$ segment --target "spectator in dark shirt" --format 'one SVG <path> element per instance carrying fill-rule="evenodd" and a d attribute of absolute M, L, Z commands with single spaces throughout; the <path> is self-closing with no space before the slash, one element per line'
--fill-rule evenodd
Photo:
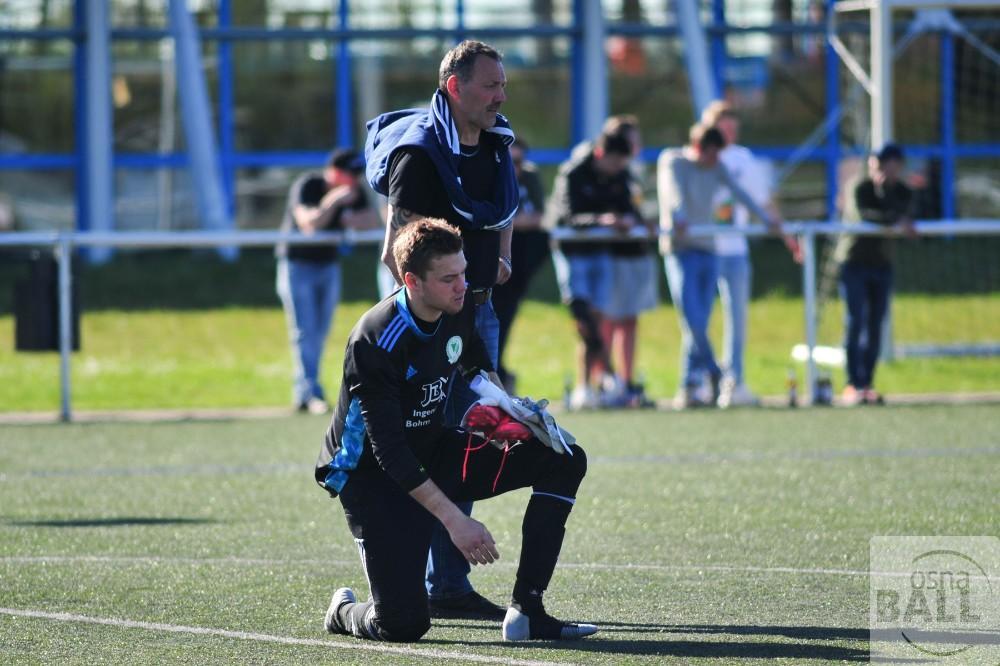
<path fill-rule="evenodd" d="M 278 258 L 276 287 L 285 311 L 295 368 L 294 375 L 293 400 L 297 409 L 315 414 L 326 413 L 329 409 L 320 380 L 320 366 L 324 345 L 340 295 L 341 273 L 337 247 L 333 245 L 297 245 L 281 244 L 275 249 Z M 370 205 L 359 178 L 364 169 L 364 160 L 355 150 L 341 149 L 331 154 L 322 173 L 310 172 L 302 175 L 292 184 L 281 228 L 284 232 L 311 235 L 319 231 L 378 228 L 380 220 Z"/>
<path fill-rule="evenodd" d="M 874 389 L 874 374 L 881 347 L 882 327 L 888 308 L 893 278 L 892 257 L 892 240 L 883 236 L 862 236 L 850 234 L 841 238 L 836 255 L 841 264 L 840 282 L 842 295 L 846 303 L 845 341 L 847 381 L 842 397 L 845 404 L 852 405 L 862 403 L 881 404 L 884 398 Z M 865 221 L 888 227 L 898 226 L 907 235 L 914 235 L 912 215 L 914 200 L 912 191 L 902 180 L 904 153 L 898 145 L 888 144 L 868 159 L 868 176 L 855 183 L 844 213 L 845 223 Z"/>
<path fill-rule="evenodd" d="M 547 213 L 551 225 L 578 231 L 609 230 L 625 233 L 642 223 L 633 198 L 633 182 L 629 166 L 633 157 L 632 145 L 624 134 L 603 132 L 588 151 L 577 151 L 560 167 Z M 599 238 L 593 241 L 563 241 L 553 255 L 563 300 L 568 304 L 581 340 L 578 350 L 578 373 L 569 404 L 575 409 L 601 406 L 600 391 L 608 386 L 614 394 L 620 393 L 602 330 L 605 314 L 612 303 L 613 263 L 608 241 Z"/>
<path fill-rule="evenodd" d="M 630 165 L 632 198 L 637 217 L 637 225 L 645 227 L 651 239 L 609 242 L 612 267 L 612 288 L 610 302 L 604 316 L 602 333 L 620 381 L 613 394 L 605 395 L 605 405 L 615 407 L 621 406 L 634 407 L 654 405 L 645 396 L 644 388 L 635 378 L 635 363 L 639 314 L 654 309 L 658 304 L 657 256 L 655 252 L 656 219 L 642 219 L 644 179 L 641 162 L 642 142 L 638 119 L 631 115 L 618 115 L 607 118 L 602 131 L 626 137 L 631 147 L 633 159 Z"/>

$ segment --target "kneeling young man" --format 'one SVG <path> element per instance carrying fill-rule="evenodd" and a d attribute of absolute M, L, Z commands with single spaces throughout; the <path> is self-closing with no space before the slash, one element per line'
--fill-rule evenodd
<path fill-rule="evenodd" d="M 315 470 L 316 481 L 340 501 L 361 556 L 372 594 L 368 602 L 358 602 L 352 589 L 340 588 L 334 594 L 325 619 L 326 630 L 372 640 L 416 641 L 427 632 L 431 624 L 424 580 L 428 548 L 436 519 L 444 526 L 455 545 L 471 564 L 488 564 L 501 557 L 487 527 L 461 512 L 453 502 L 480 500 L 523 487 L 534 488 L 522 522 L 522 549 L 510 607 L 503 622 L 503 637 L 508 640 L 580 638 L 598 631 L 595 626 L 562 622 L 546 614 L 541 597 L 552 576 L 562 544 L 565 524 L 586 471 L 586 453 L 574 444 L 571 455 L 561 454 L 533 439 L 512 448 L 503 462 L 503 451 L 490 445 L 467 455 L 466 434 L 444 426 L 443 411 L 453 369 L 457 366 L 469 377 L 484 369 L 500 385 L 472 319 L 459 316 L 466 295 L 465 266 L 461 237 L 455 228 L 437 220 L 420 220 L 401 229 L 392 249 L 404 286 L 364 314 L 350 335 L 345 354 L 344 373 L 338 404 Z"/>

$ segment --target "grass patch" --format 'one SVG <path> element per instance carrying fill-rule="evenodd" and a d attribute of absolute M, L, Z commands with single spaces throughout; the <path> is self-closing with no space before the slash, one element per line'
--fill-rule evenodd
<path fill-rule="evenodd" d="M 107 409 L 264 406 L 289 404 L 291 363 L 282 311 L 276 304 L 269 307 L 230 307 L 200 310 L 100 310 L 84 313 L 82 320 L 82 350 L 72 358 L 73 405 L 79 409 Z M 537 397 L 560 398 L 566 378 L 573 375 L 575 335 L 569 316 L 562 306 L 529 300 L 512 330 L 507 362 L 519 376 L 519 391 Z M 900 295 L 895 302 L 896 327 L 901 338 L 926 342 L 954 339 L 960 330 L 962 341 L 1000 341 L 1000 297 L 995 295 L 937 296 Z M 766 395 L 784 392 L 791 346 L 804 340 L 803 306 L 798 298 L 775 296 L 757 299 L 751 304 L 746 372 L 751 388 Z M 59 403 L 59 361 L 56 353 L 14 353 L 14 317 L 0 315 L 0 411 L 55 410 Z M 998 390 L 1000 358 L 904 359 L 879 366 L 878 386 L 887 393 L 904 393 Z M 680 338 L 675 310 L 668 304 L 641 318 L 637 364 L 653 397 L 671 396 L 677 383 Z M 352 326 L 370 303 L 356 301 L 342 304 L 337 311 L 325 358 L 323 376 L 328 393 L 339 387 L 343 345 Z M 836 343 L 840 334 L 840 311 L 831 307 L 821 330 L 821 342 Z M 721 319 L 716 312 L 712 326 L 715 341 L 721 340 Z"/>
<path fill-rule="evenodd" d="M 867 661 L 868 581 L 864 575 L 823 575 L 803 570 L 866 571 L 872 535 L 993 534 L 995 485 L 1000 427 L 994 406 L 871 409 L 569 415 L 563 420 L 588 450 L 590 467 L 571 520 L 561 562 L 546 599 L 554 614 L 602 624 L 603 631 L 587 641 L 563 645 L 508 646 L 500 643 L 498 626 L 473 621 L 436 621 L 424 643 L 409 647 L 460 656 L 584 663 L 770 663 L 779 658 L 794 664 Z M 310 471 L 327 422 L 319 417 L 228 422 L 0 426 L 0 583 L 4 592 L 1 607 L 257 633 L 294 639 L 329 641 L 324 646 L 279 644 L 214 636 L 11 616 L 0 612 L 0 660 L 4 663 L 308 663 L 325 662 L 379 664 L 424 662 L 420 654 L 384 654 L 357 651 L 355 640 L 324 635 L 321 620 L 332 589 L 350 584 L 366 596 L 364 577 L 338 504 L 316 488 Z M 503 560 L 473 573 L 476 588 L 498 601 L 508 598 L 519 548 L 519 521 L 528 495 L 522 491 L 477 504 L 476 513 L 498 540 Z"/>

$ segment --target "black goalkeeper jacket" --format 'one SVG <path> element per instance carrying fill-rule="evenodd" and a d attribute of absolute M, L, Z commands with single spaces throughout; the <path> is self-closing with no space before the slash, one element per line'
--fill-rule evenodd
<path fill-rule="evenodd" d="M 452 374 L 457 366 L 467 375 L 493 370 L 483 342 L 475 330 L 470 307 L 453 316 L 445 314 L 434 324 L 417 321 L 410 312 L 405 289 L 400 289 L 364 314 L 350 334 L 345 353 L 343 378 L 338 401 L 315 468 L 315 481 L 335 497 L 348 481 L 353 470 L 380 467 L 408 493 L 429 478 L 423 466 L 431 457 L 444 428 L 444 407 Z"/>

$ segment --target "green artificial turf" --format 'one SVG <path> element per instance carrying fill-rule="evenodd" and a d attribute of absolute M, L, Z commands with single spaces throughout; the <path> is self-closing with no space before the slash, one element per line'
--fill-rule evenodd
<path fill-rule="evenodd" d="M 996 480 L 1000 475 L 1000 415 L 996 406 L 570 414 L 562 419 L 588 450 L 589 470 L 570 521 L 561 560 L 546 600 L 554 615 L 598 623 L 603 631 L 579 643 L 503 645 L 497 625 L 475 621 L 437 620 L 424 641 L 390 653 L 369 651 L 371 644 L 324 634 L 321 620 L 333 588 L 348 584 L 366 596 L 364 575 L 338 503 L 314 486 L 311 470 L 327 421 L 319 417 L 236 421 L 0 426 L 0 663 L 33 664 L 158 663 L 455 663 L 474 658 L 585 663 L 820 663 L 868 661 L 868 547 L 873 535 L 996 535 Z M 528 494 L 525 490 L 477 504 L 476 514 L 498 541 L 503 560 L 472 572 L 475 587 L 498 602 L 508 597 L 520 544 L 519 520 Z M 70 614 L 28 618 L 15 612 Z"/>

